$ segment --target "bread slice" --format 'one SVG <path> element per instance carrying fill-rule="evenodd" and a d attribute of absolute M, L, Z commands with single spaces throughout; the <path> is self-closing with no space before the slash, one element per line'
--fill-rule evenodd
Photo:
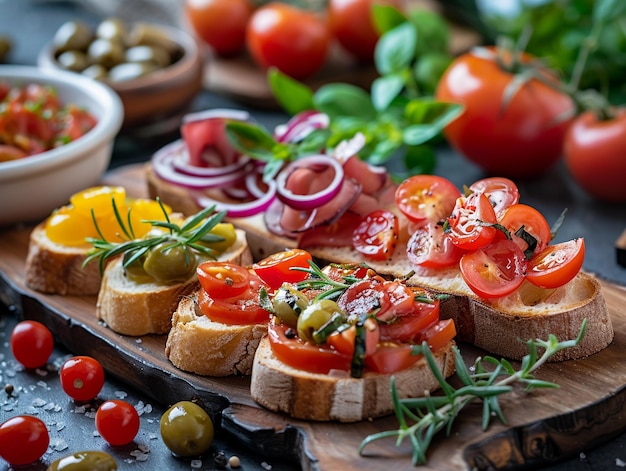
<path fill-rule="evenodd" d="M 124 275 L 121 257 L 108 263 L 104 272 L 96 306 L 96 314 L 98 318 L 106 323 L 109 328 L 118 333 L 126 335 L 135 336 L 150 334 L 167 334 L 172 326 L 172 315 L 183 297 L 192 293 L 199 287 L 196 272 L 185 282 L 173 284 L 151 283 L 138 283 L 131 280 Z M 235 243 L 226 251 L 219 256 L 219 260 L 245 265 L 251 264 L 252 260 L 247 241 L 245 232 L 241 230 L 236 230 L 237 237 Z"/>
<path fill-rule="evenodd" d="M 172 364 L 181 370 L 201 375 L 212 376 L 247 375 L 251 374 L 254 355 L 260 340 L 267 333 L 267 324 L 229 325 L 213 321 L 202 313 L 197 303 L 197 291 L 183 298 L 172 316 L 172 327 L 168 335 L 166 343 L 165 354 Z"/>
<path fill-rule="evenodd" d="M 28 251 L 25 266 L 25 280 L 28 287 L 39 292 L 50 294 L 86 296 L 97 294 L 100 288 L 101 280 L 98 264 L 89 264 L 83 267 L 87 254 L 92 247 L 89 243 L 81 246 L 68 246 L 51 241 L 46 234 L 46 222 L 44 221 L 33 228 L 30 235 Z"/>
<path fill-rule="evenodd" d="M 328 374 L 311 373 L 291 367 L 278 360 L 272 351 L 268 337 L 264 337 L 257 348 L 251 378 L 251 396 L 259 404 L 273 411 L 286 413 L 292 417 L 306 420 L 352 422 L 388 415 L 394 411 L 390 389 L 390 379 L 394 376 L 399 397 L 420 397 L 439 388 L 439 384 L 433 374 L 425 359 L 421 358 L 411 367 L 392 374 L 381 374 L 366 372 L 362 378 L 353 378 L 344 372 L 332 372 Z M 450 342 L 447 347 L 433 353 L 438 368 L 444 377 L 452 375 L 456 369 L 452 349 L 454 342 Z"/>

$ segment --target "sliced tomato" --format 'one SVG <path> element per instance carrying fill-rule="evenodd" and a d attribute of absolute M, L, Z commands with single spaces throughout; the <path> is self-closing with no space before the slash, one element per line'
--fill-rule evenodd
<path fill-rule="evenodd" d="M 397 242 L 399 229 L 399 224 L 397 216 L 393 213 L 387 210 L 375 210 L 367 215 L 356 228 L 353 233 L 353 245 L 356 250 L 367 257 L 376 260 L 387 260 L 392 256 Z"/>
<path fill-rule="evenodd" d="M 500 219 L 500 224 L 510 231 L 513 239 L 526 255 L 529 259 L 535 253 L 541 252 L 549 243 L 551 239 L 551 232 L 549 224 L 543 215 L 536 209 L 530 206 L 523 204 L 515 204 L 506 209 Z M 522 237 L 515 234 L 522 229 L 527 233 L 531 235 L 536 241 L 536 247 L 531 245 Z"/>
<path fill-rule="evenodd" d="M 451 319 L 444 319 L 446 320 L 441 320 L 432 324 L 426 329 L 424 331 L 422 335 L 421 342 L 426 341 L 431 351 L 435 352 L 443 348 L 450 343 L 450 342 L 456 335 L 456 327 L 454 321 Z"/>
<path fill-rule="evenodd" d="M 211 320 L 225 324 L 232 325 L 257 324 L 267 322 L 269 318 L 269 313 L 259 305 L 259 289 L 266 284 L 253 274 L 248 289 L 239 295 L 235 297 L 219 299 L 211 297 L 204 289 L 199 290 L 197 301 L 201 311 L 205 315 Z"/>
<path fill-rule="evenodd" d="M 421 337 L 421 331 L 434 322 L 439 321 L 439 303 L 428 305 L 424 303 L 419 303 L 424 305 L 423 309 L 416 310 L 411 314 L 400 316 L 388 323 L 380 323 L 380 336 L 382 341 L 389 341 L 407 343 L 413 343 L 418 342 Z"/>
<path fill-rule="evenodd" d="M 493 206 L 496 215 L 501 214 L 504 210 L 510 206 L 518 203 L 520 196 L 518 187 L 512 180 L 502 177 L 488 177 L 474 182 L 469 188 L 472 192 L 485 194 Z"/>
<path fill-rule="evenodd" d="M 492 298 L 505 296 L 520 286 L 523 281 L 527 263 L 524 255 L 516 243 L 508 239 L 500 239 L 485 247 L 465 254 L 460 261 L 460 268 L 463 278 L 474 293 L 484 298 Z"/>
<path fill-rule="evenodd" d="M 254 264 L 253 268 L 256 274 L 274 290 L 278 289 L 284 282 L 292 283 L 296 283 L 307 278 L 308 273 L 294 268 L 310 268 L 311 254 L 303 249 L 289 249 L 269 256 Z"/>
<path fill-rule="evenodd" d="M 416 363 L 422 356 L 412 354 L 413 346 L 408 344 L 397 344 L 389 342 L 380 343 L 376 351 L 370 355 L 365 357 L 364 361 L 367 369 L 376 373 L 385 374 L 391 374 L 404 369 L 408 368 Z"/>
<path fill-rule="evenodd" d="M 329 336 L 326 341 L 334 349 L 344 354 L 352 357 L 354 353 L 356 333 L 356 326 L 353 325 L 348 328 L 341 331 L 336 331 Z M 365 340 L 366 348 L 365 355 L 371 355 L 376 351 L 378 343 L 380 339 L 380 331 L 377 322 L 372 318 L 367 318 L 364 324 L 365 332 Z"/>
<path fill-rule="evenodd" d="M 300 339 L 296 336 L 292 338 L 287 336 L 286 331 L 290 328 L 285 325 L 273 321 L 268 323 L 268 337 L 274 355 L 282 362 L 294 368 L 315 373 L 326 374 L 332 370 L 350 371 L 351 366 L 352 356 L 340 352 L 327 346 L 320 346 L 311 344 Z"/>
<path fill-rule="evenodd" d="M 373 315 L 380 319 L 385 318 L 385 314 L 391 307 L 391 301 L 388 292 L 385 290 L 383 281 L 377 278 L 373 279 L 365 279 L 352 284 L 345 290 L 337 300 L 337 303 L 343 311 L 358 316 L 365 315 L 369 316 Z"/>
<path fill-rule="evenodd" d="M 408 219 L 416 223 L 437 222 L 444 220 L 452 211 L 458 198 L 461 194 L 454 184 L 445 178 L 433 175 L 414 175 L 403 181 L 396 190 L 395 201 L 398 208 Z"/>
<path fill-rule="evenodd" d="M 548 246 L 529 260 L 526 274 L 526 278 L 532 283 L 537 286 L 545 288 L 557 288 L 565 284 L 575 277 L 582 267 L 584 260 L 585 246 L 583 237 Z"/>
<path fill-rule="evenodd" d="M 211 298 L 218 299 L 231 298 L 243 294 L 249 287 L 250 283 L 251 273 L 245 268 L 232 263 L 212 261 L 208 261 L 200 264 L 197 268 L 197 276 L 202 287 Z"/>
<path fill-rule="evenodd" d="M 453 244 L 465 250 L 476 250 L 489 244 L 495 237 L 497 230 L 493 225 L 496 223 L 496 214 L 487 197 L 482 193 L 472 193 L 468 196 L 458 198 L 452 213 L 448 218 L 449 227 L 450 227 L 449 235 Z"/>
<path fill-rule="evenodd" d="M 425 267 L 436 268 L 451 266 L 458 263 L 464 251 L 452 243 L 452 239 L 446 234 L 442 225 L 437 223 L 427 223 L 427 224 L 417 227 L 411 235 L 407 243 L 407 257 L 412 264 Z"/>

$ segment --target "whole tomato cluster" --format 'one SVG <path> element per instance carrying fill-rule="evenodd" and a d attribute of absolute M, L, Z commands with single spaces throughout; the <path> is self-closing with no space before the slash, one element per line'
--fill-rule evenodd
<path fill-rule="evenodd" d="M 379 36 L 372 18 L 373 4 L 385 4 L 400 8 L 401 0 L 328 0 L 321 8 L 305 9 L 288 2 L 271 1 L 260 5 L 252 0 L 184 0 L 184 13 L 189 25 L 199 38 L 209 45 L 218 56 L 227 57 L 237 55 L 246 49 L 258 66 L 264 69 L 274 67 L 296 79 L 304 79 L 313 75 L 325 65 L 333 40 L 358 61 L 372 61 L 374 49 Z"/>

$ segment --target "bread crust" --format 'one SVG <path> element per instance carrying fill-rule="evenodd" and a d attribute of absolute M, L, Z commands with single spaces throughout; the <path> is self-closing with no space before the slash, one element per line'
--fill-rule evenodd
<path fill-rule="evenodd" d="M 250 375 L 255 351 L 261 339 L 267 332 L 267 324 L 230 325 L 212 321 L 200 311 L 197 301 L 198 290 L 182 299 L 172 317 L 172 327 L 168 335 L 166 343 L 165 354 L 172 364 L 181 370 L 208 376 Z"/>
<path fill-rule="evenodd" d="M 348 373 L 340 372 L 325 374 L 316 374 L 293 368 L 278 360 L 272 351 L 268 337 L 263 337 L 256 351 L 251 380 L 251 396 L 259 404 L 273 411 L 283 412 L 295 418 L 306 420 L 352 422 L 388 415 L 394 410 L 390 390 L 390 379 L 394 376 L 398 395 L 402 398 L 423 396 L 426 391 L 431 392 L 440 387 L 424 357 L 411 367 L 392 374 L 381 374 L 366 372 L 362 378 L 351 378 Z M 450 342 L 448 346 L 433 354 L 438 368 L 446 378 L 455 372 L 454 354 L 451 349 L 455 342 Z"/>
<path fill-rule="evenodd" d="M 195 273 L 185 282 L 170 285 L 157 283 L 137 283 L 127 278 L 124 274 L 121 257 L 108 264 L 103 275 L 96 305 L 96 314 L 98 318 L 106 323 L 108 327 L 118 333 L 131 336 L 137 336 L 149 334 L 167 334 L 172 326 L 172 316 L 182 298 L 198 289 L 197 277 Z M 245 233 L 241 230 L 236 230 L 237 238 L 232 247 L 219 256 L 218 260 L 245 265 L 251 264 L 252 260 Z"/>

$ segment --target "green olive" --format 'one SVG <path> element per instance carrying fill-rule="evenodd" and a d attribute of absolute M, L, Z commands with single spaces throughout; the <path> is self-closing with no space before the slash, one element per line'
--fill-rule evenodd
<path fill-rule="evenodd" d="M 125 61 L 132 63 L 146 63 L 153 64 L 160 68 L 167 67 L 171 62 L 171 58 L 166 50 L 157 46 L 140 45 L 129 48 L 125 51 Z"/>
<path fill-rule="evenodd" d="M 99 64 L 94 64 L 82 70 L 82 74 L 93 79 L 98 80 L 105 80 L 108 76 L 108 72 L 106 68 Z"/>
<path fill-rule="evenodd" d="M 124 61 L 124 47 L 118 42 L 105 39 L 97 39 L 89 45 L 87 52 L 88 57 L 91 63 L 98 63 L 108 69 Z"/>
<path fill-rule="evenodd" d="M 127 35 L 127 28 L 125 23 L 121 19 L 117 18 L 109 18 L 99 23 L 96 29 L 95 35 L 99 38 L 110 40 L 116 40 L 122 43 L 125 43 L 125 39 Z"/>
<path fill-rule="evenodd" d="M 160 431 L 162 440 L 170 451 L 176 455 L 182 457 L 191 457 L 200 455 L 210 448 L 214 437 L 214 427 L 211 419 L 204 409 L 192 402 L 188 401 L 180 401 L 167 410 L 162 416 L 160 422 Z"/>
<path fill-rule="evenodd" d="M 191 249 L 186 246 L 176 245 L 170 241 L 156 246 L 148 252 L 144 261 L 143 266 L 146 273 L 159 282 L 166 283 L 182 282 L 187 280 L 194 272 L 197 266 L 197 260 L 195 255 Z"/>
<path fill-rule="evenodd" d="M 117 464 L 114 458 L 106 452 L 98 451 L 82 451 L 58 459 L 51 463 L 46 471 L 112 471 L 117 470 Z"/>
<path fill-rule="evenodd" d="M 139 78 L 149 74 L 157 69 L 156 65 L 148 63 L 128 63 L 124 62 L 116 65 L 109 70 L 108 77 L 111 82 L 120 82 L 127 81 Z"/>
<path fill-rule="evenodd" d="M 67 51 L 62 53 L 57 57 L 57 61 L 62 68 L 76 72 L 80 72 L 87 68 L 89 64 L 88 60 L 85 54 L 81 51 L 75 50 Z"/>
<path fill-rule="evenodd" d="M 140 283 L 146 283 L 153 282 L 154 278 L 147 273 L 146 272 L 143 266 L 146 257 L 145 255 L 129 263 L 128 263 L 131 256 L 133 255 L 132 252 L 125 252 L 123 256 L 124 273 L 126 277 L 135 282 Z"/>
<path fill-rule="evenodd" d="M 203 243 L 219 253 L 223 252 L 229 248 L 235 243 L 237 236 L 234 226 L 230 223 L 218 223 L 209 233 L 209 234 L 223 238 L 223 240 L 215 241 L 208 241 L 203 239 Z"/>
<path fill-rule="evenodd" d="M 166 50 L 171 57 L 174 57 L 178 54 L 180 54 L 180 47 L 162 27 L 148 23 L 143 23 L 135 23 L 128 35 L 128 46 L 149 45 L 153 45 L 158 46 Z"/>
<path fill-rule="evenodd" d="M 299 315 L 297 322 L 297 328 L 298 336 L 302 339 L 315 344 L 313 333 L 329 322 L 335 313 L 345 317 L 345 313 L 341 309 L 336 302 L 328 299 L 324 299 L 312 303 Z"/>
<path fill-rule="evenodd" d="M 283 284 L 276 292 L 272 300 L 272 304 L 276 315 L 280 318 L 282 322 L 293 328 L 297 328 L 300 314 L 306 309 L 309 304 L 309 300 L 305 295 L 288 284 Z"/>
<path fill-rule="evenodd" d="M 53 45 L 56 53 L 60 53 L 71 50 L 80 50 L 85 51 L 89 46 L 93 38 L 93 34 L 90 28 L 84 23 L 80 21 L 68 21 L 60 26 L 53 37 Z"/>

